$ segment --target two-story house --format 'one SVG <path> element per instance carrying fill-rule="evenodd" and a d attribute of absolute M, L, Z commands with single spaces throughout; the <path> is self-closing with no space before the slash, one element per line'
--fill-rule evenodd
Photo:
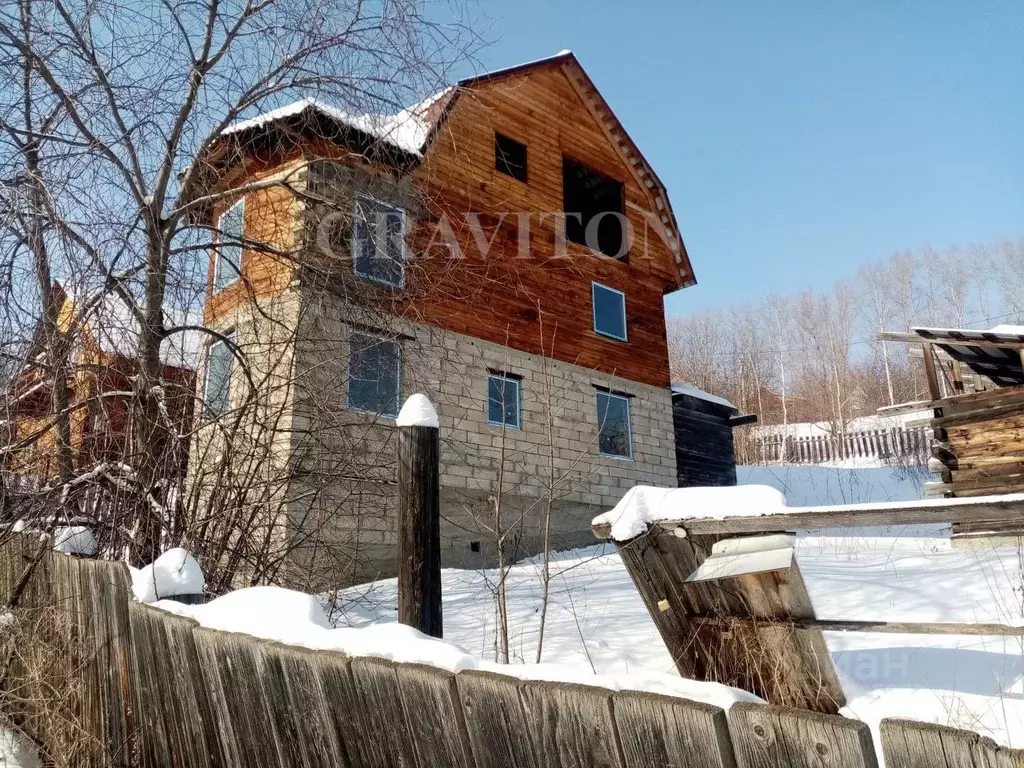
<path fill-rule="evenodd" d="M 345 584 L 395 572 L 394 419 L 405 397 L 423 391 L 438 407 L 442 442 L 442 546 L 445 565 L 482 566 L 532 553 L 590 543 L 589 521 L 637 483 L 676 485 L 676 464 L 663 296 L 696 281 L 665 189 L 573 55 L 564 51 L 548 59 L 473 77 L 396 116 L 350 115 L 314 101 L 299 102 L 229 128 L 207 161 L 222 195 L 204 214 L 220 241 L 211 256 L 205 323 L 220 334 L 208 347 L 200 385 L 205 422 L 193 444 L 190 472 L 193 492 L 210 499 L 209 509 L 249 522 L 229 533 L 246 553 L 239 561 L 288 559 L 293 581 L 314 587 Z"/>

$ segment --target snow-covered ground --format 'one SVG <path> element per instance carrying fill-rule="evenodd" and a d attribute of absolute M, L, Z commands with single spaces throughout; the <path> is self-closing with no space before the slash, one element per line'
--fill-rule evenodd
<path fill-rule="evenodd" d="M 0 768 L 42 768 L 42 763 L 38 757 L 32 744 L 17 732 L 0 726 Z"/>
<path fill-rule="evenodd" d="M 953 551 L 944 537 L 803 537 L 798 538 L 797 556 L 818 617 L 833 619 L 1022 623 L 1021 568 L 1016 550 Z M 849 699 L 846 713 L 872 724 L 887 716 L 909 717 L 978 731 L 1004 744 L 1024 747 L 1024 647 L 1018 638 L 906 635 L 829 632 L 825 635 Z M 564 553 L 557 556 L 542 659 L 596 673 L 641 675 L 674 671 L 671 659 L 618 556 L 603 545 Z M 493 593 L 497 572 L 447 569 L 443 573 L 444 638 L 481 657 L 493 659 L 496 621 Z M 540 621 L 541 588 L 539 563 L 529 562 L 513 566 L 508 577 L 511 647 L 515 662 L 534 662 Z M 335 621 L 342 626 L 394 621 L 397 601 L 394 580 L 344 590 Z"/>
<path fill-rule="evenodd" d="M 1017 550 L 953 551 L 941 526 L 871 530 L 864 536 L 841 530 L 832 535 L 805 535 L 798 538 L 797 556 L 819 619 L 1024 623 L 1023 562 Z M 831 632 L 825 635 L 849 700 L 845 713 L 873 724 L 888 716 L 908 717 L 978 731 L 1005 745 L 1024 746 L 1024 646 L 1020 638 L 905 635 Z M 637 676 L 674 671 L 671 660 L 621 562 L 611 547 L 601 545 L 556 555 L 542 659 L 596 673 Z M 893 475 L 892 469 L 863 471 L 801 466 L 748 468 L 740 471 L 743 482 L 766 482 L 767 471 L 793 504 L 846 503 L 919 498 L 922 476 Z M 496 571 L 443 571 L 444 638 L 480 658 L 494 658 L 496 620 L 494 594 Z M 514 565 L 508 576 L 510 643 L 515 662 L 534 662 L 539 635 L 542 569 L 536 560 Z M 346 589 L 340 596 L 335 622 L 343 627 L 395 621 L 396 604 L 394 580 Z"/>

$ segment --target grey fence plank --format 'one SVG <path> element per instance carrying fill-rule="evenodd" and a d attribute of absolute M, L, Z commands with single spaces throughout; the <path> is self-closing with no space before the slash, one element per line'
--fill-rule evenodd
<path fill-rule="evenodd" d="M 473 768 L 476 764 L 472 756 L 454 674 L 438 668 L 413 664 L 396 665 L 399 687 L 419 764 L 431 768 Z"/>
<path fill-rule="evenodd" d="M 133 750 L 138 756 L 141 765 L 147 768 L 159 766 L 162 755 L 170 754 L 171 744 L 167 732 L 173 721 L 170 708 L 165 705 L 168 692 L 160 676 L 168 670 L 168 659 L 160 653 L 163 645 L 160 641 L 163 617 L 156 614 L 155 610 L 140 604 L 134 604 L 129 607 L 129 621 L 131 641 L 133 650 L 130 670 L 132 698 L 132 734 Z"/>
<path fill-rule="evenodd" d="M 411 724 L 407 723 L 398 686 L 398 678 L 394 663 L 385 660 L 372 658 L 356 658 L 349 663 L 363 716 L 363 766 L 385 768 L 407 767 L 412 768 L 418 765 L 410 736 Z"/>
<path fill-rule="evenodd" d="M 172 754 L 181 756 L 180 765 L 198 768 L 212 768 L 218 765 L 218 735 L 208 691 L 203 683 L 199 654 L 195 644 L 194 631 L 198 625 L 195 621 L 140 604 L 140 609 L 156 619 L 162 625 L 164 641 L 171 667 L 157 671 L 162 677 L 164 687 L 170 689 L 164 694 L 170 698 L 172 720 L 164 725 L 171 744 Z"/>
<path fill-rule="evenodd" d="M 254 649 L 256 643 L 251 637 L 197 627 L 193 632 L 200 655 L 204 682 L 208 687 L 218 729 L 219 743 L 223 763 L 232 768 L 255 768 L 266 765 L 269 757 L 277 757 L 277 739 L 273 723 L 267 710 Z"/>
<path fill-rule="evenodd" d="M 305 768 L 355 768 L 344 748 L 336 721 L 330 705 L 331 700 L 315 660 L 316 652 L 280 645 L 274 648 L 284 687 L 282 702 L 287 709 L 294 738 L 302 749 L 299 765 Z M 346 709 L 351 709 L 354 703 L 349 697 L 345 702 Z"/>
<path fill-rule="evenodd" d="M 611 706 L 612 692 L 606 689 L 580 685 L 531 681 L 519 688 L 539 764 L 553 768 L 577 768 L 584 765 L 593 768 L 624 768 Z"/>
<path fill-rule="evenodd" d="M 877 762 L 868 726 L 862 722 L 841 717 L 776 706 L 745 703 L 733 705 L 728 717 L 738 768 L 877 768 Z"/>
<path fill-rule="evenodd" d="M 369 727 L 363 724 L 367 718 L 362 709 L 362 704 L 351 671 L 349 658 L 340 653 L 332 652 L 302 652 L 303 659 L 312 667 L 311 674 L 318 680 L 325 697 L 327 709 L 344 763 L 338 763 L 356 768 L 375 764 L 366 755 L 371 752 Z M 290 672 L 286 663 L 286 674 L 290 679 L 306 673 L 300 671 Z M 295 659 L 294 664 L 298 668 L 300 661 Z"/>
<path fill-rule="evenodd" d="M 526 715 L 519 692 L 522 682 L 513 677 L 480 671 L 462 671 L 455 677 L 462 705 L 472 752 L 479 768 L 537 768 L 538 762 L 529 736 Z"/>
<path fill-rule="evenodd" d="M 614 693 L 612 700 L 624 765 L 628 768 L 674 768 L 681 765 L 690 768 L 734 768 L 735 760 L 724 710 L 707 704 L 654 694 L 629 691 Z"/>
<path fill-rule="evenodd" d="M 948 768 L 1017 768 L 1024 765 L 1024 750 L 1017 750 L 999 746 L 992 740 L 976 733 L 943 726 L 896 719 L 884 719 L 880 728 L 884 758 L 886 768 L 929 768 L 941 766 Z"/>

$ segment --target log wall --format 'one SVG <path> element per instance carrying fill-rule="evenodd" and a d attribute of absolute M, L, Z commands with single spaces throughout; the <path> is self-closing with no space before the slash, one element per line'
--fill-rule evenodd
<path fill-rule="evenodd" d="M 89 737 L 69 740 L 56 722 L 29 707 L 19 711 L 20 726 L 68 765 L 152 768 L 283 767 L 534 768 L 553 766 L 747 768 L 844 766 L 875 768 L 878 763 L 868 726 L 855 720 L 768 705 L 738 704 L 729 711 L 680 698 L 570 684 L 530 681 L 479 671 L 450 672 L 428 667 L 302 649 L 199 627 L 196 622 L 132 601 L 125 566 L 47 554 L 31 580 L 17 618 L 22 623 L 34 612 L 53 609 L 67 618 L 15 659 L 4 680 L 4 701 L 9 710 L 13 693 L 28 701 L 41 701 L 43 688 L 69 691 L 75 728 Z M 1024 765 L 1024 755 L 969 732 L 905 721 L 887 720 L 882 723 L 882 744 L 888 768 Z M 0 547 L 0 594 L 6 599 L 37 547 L 35 541 L 19 538 Z M 42 670 L 31 667 L 42 646 L 64 643 L 62 659 Z"/>

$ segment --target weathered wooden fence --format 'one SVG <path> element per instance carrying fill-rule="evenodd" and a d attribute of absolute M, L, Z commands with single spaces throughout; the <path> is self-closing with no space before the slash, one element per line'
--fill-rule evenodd
<path fill-rule="evenodd" d="M 28 733 L 74 766 L 209 767 L 489 768 L 595 767 L 788 768 L 842 766 L 873 768 L 878 764 L 868 726 L 855 720 L 766 705 L 739 704 L 729 710 L 677 698 L 569 684 L 529 681 L 481 671 L 450 672 L 428 667 L 302 649 L 202 628 L 189 620 L 131 601 L 126 570 L 120 565 L 47 554 L 24 596 L 25 610 L 56 610 L 69 619 L 55 624 L 43 641 L 68 645 L 45 670 L 31 669 L 34 648 L 25 649 L 8 668 L 3 687 L 27 702 L 19 718 Z M 1024 755 L 972 733 L 892 719 L 882 724 L 882 742 L 887 768 L 1024 766 Z M 68 756 L 55 723 L 32 707 L 56 687 L 73 693 L 75 724 L 94 738 Z M 18 540 L 0 547 L 0 590 L 8 595 L 36 543 Z"/>
<path fill-rule="evenodd" d="M 810 464 L 862 458 L 895 463 L 927 464 L 930 454 L 930 438 L 925 427 L 906 429 L 894 428 L 852 432 L 841 435 L 826 434 L 806 436 L 755 433 L 748 441 L 747 455 L 740 456 L 742 463 L 793 463 Z"/>

